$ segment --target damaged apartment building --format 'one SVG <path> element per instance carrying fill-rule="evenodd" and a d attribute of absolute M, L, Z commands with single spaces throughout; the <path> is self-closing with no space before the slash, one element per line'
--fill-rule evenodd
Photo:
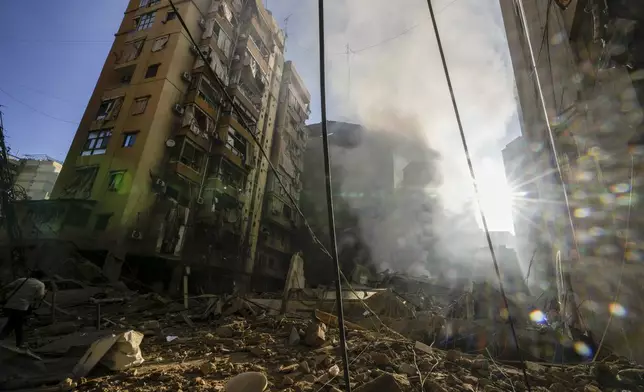
<path fill-rule="evenodd" d="M 534 201 L 529 213 L 515 216 L 516 226 L 532 226 L 530 231 L 517 231 L 521 259 L 526 260 L 534 250 L 525 245 L 543 245 L 536 255 L 530 285 L 535 290 L 547 289 L 544 297 L 555 298 L 572 324 L 585 325 L 598 338 L 606 334 L 606 344 L 622 355 L 641 360 L 644 356 L 639 317 L 644 310 L 639 300 L 643 273 L 644 229 L 639 199 L 643 191 L 641 146 L 643 141 L 644 63 L 644 3 L 638 0 L 558 0 L 538 2 L 515 0 L 500 0 L 515 77 L 522 132 L 522 138 L 507 147 L 504 154 L 510 183 L 517 179 L 520 184 L 532 183 L 527 198 Z M 616 303 L 627 311 L 623 314 L 610 318 L 610 305 Z M 575 292 L 579 313 L 571 305 L 571 291 Z M 514 208 L 518 213 L 526 206 L 518 205 Z"/>
<path fill-rule="evenodd" d="M 183 275 L 191 274 L 190 289 L 198 290 L 213 275 L 224 290 L 234 282 L 247 288 L 254 272 L 271 275 L 282 267 L 282 259 L 265 257 L 274 244 L 288 237 L 289 226 L 282 231 L 267 228 L 272 217 L 265 209 L 265 186 L 269 185 L 268 210 L 278 209 L 272 201 L 279 191 L 269 174 L 270 168 L 258 144 L 266 151 L 294 190 L 298 188 L 303 146 L 307 139 L 302 127 L 308 116 L 309 94 L 291 62 L 284 62 L 285 34 L 260 0 L 177 0 L 173 2 L 197 45 L 193 44 L 168 0 L 131 0 L 66 158 L 64 166 L 48 201 L 17 206 L 26 244 L 47 241 L 71 245 L 102 266 L 108 275 L 116 279 L 122 270 L 162 289 L 174 290 Z M 30 255 L 45 264 L 47 255 Z M 254 268 L 258 247 L 261 262 Z M 280 211 L 288 212 L 286 201 Z M 265 233 L 273 233 L 279 241 Z"/>

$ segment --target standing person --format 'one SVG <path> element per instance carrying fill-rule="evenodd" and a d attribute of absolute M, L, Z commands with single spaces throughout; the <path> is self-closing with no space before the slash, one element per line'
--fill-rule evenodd
<path fill-rule="evenodd" d="M 28 278 L 19 278 L 2 289 L 2 294 L 6 295 L 4 303 L 4 313 L 8 316 L 8 320 L 6 324 L 0 332 L 0 340 L 4 339 L 13 331 L 15 332 L 16 346 L 20 348 L 24 347 L 23 326 L 27 316 L 31 311 L 39 306 L 45 295 L 45 285 L 41 280 L 46 275 L 41 271 L 35 269 Z"/>

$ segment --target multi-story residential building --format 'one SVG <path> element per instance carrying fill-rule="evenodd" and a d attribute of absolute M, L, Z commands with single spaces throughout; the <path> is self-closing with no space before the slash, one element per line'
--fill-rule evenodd
<path fill-rule="evenodd" d="M 18 186 L 21 192 L 24 190 L 24 196 L 30 200 L 39 200 L 48 199 L 58 176 L 62 168 L 62 164 L 53 158 L 45 155 L 26 155 L 20 158 L 9 157 L 12 168 L 15 171 L 14 176 L 14 184 Z"/>
<path fill-rule="evenodd" d="M 304 161 L 304 155 L 308 138 L 308 130 L 304 124 L 309 116 L 310 94 L 296 70 L 295 66 L 291 61 L 287 61 L 284 66 L 271 153 L 271 162 L 278 172 L 282 184 L 281 186 L 274 172 L 269 172 L 262 214 L 262 222 L 258 230 L 251 234 L 259 238 L 253 242 L 257 245 L 253 288 L 258 289 L 268 289 L 282 288 L 292 254 L 302 249 L 297 247 L 294 237 L 302 222 L 297 212 L 302 184 L 302 176 Z M 294 199 L 298 206 L 294 206 L 286 192 Z"/>
<path fill-rule="evenodd" d="M 551 229 L 549 234 L 553 249 L 552 256 L 537 262 L 556 263 L 557 273 L 544 281 L 554 288 L 563 314 L 573 326 L 585 325 L 598 340 L 606 336 L 604 343 L 620 354 L 639 360 L 644 360 L 644 344 L 641 340 L 638 317 L 644 310 L 639 300 L 643 273 L 641 241 L 644 228 L 636 196 L 642 192 L 642 182 L 638 170 L 642 159 L 629 147 L 640 143 L 643 124 L 641 75 L 643 67 L 642 26 L 644 19 L 644 3 L 639 1 L 583 0 L 536 2 L 517 0 L 500 0 L 518 90 L 523 135 L 535 156 L 535 171 L 538 175 L 539 197 L 535 200 Z M 579 315 L 572 309 L 570 291 L 576 292 Z M 546 104 L 544 117 L 539 88 Z M 628 310 L 615 312 L 615 306 Z M 556 161 L 562 170 L 559 178 Z M 536 72 L 531 65 L 534 57 Z M 549 122 L 552 136 L 546 126 Z M 541 180 L 550 177 L 551 182 Z"/>
<path fill-rule="evenodd" d="M 73 241 L 79 248 L 109 253 L 105 264 L 113 264 L 117 275 L 124 258 L 156 256 L 156 270 L 173 269 L 181 276 L 182 264 L 211 265 L 250 279 L 268 166 L 256 142 L 269 152 L 271 148 L 283 67 L 284 34 L 271 14 L 258 0 L 175 0 L 176 9 L 187 25 L 185 30 L 168 0 L 131 0 L 80 124 L 51 197 L 57 222 L 47 222 L 57 239 Z M 192 272 L 191 286 L 198 287 L 202 274 Z M 218 272 L 221 281 L 233 281 Z"/>

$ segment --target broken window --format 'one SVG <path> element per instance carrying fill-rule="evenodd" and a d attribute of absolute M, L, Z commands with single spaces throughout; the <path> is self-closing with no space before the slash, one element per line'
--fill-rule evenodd
<path fill-rule="evenodd" d="M 145 110 L 147 106 L 150 96 L 146 96 L 144 97 L 140 97 L 135 99 L 132 105 L 132 110 L 131 114 L 136 115 L 144 113 Z"/>
<path fill-rule="evenodd" d="M 160 66 L 160 64 L 153 64 L 148 67 L 146 71 L 145 78 L 149 78 L 154 77 L 157 75 L 158 70 Z"/>
<path fill-rule="evenodd" d="M 210 131 L 210 127 L 209 125 L 211 121 L 208 115 L 203 112 L 203 111 L 196 107 L 195 107 L 193 120 L 197 125 L 201 131 L 205 132 L 209 132 Z"/>
<path fill-rule="evenodd" d="M 219 25 L 215 23 L 214 27 L 214 31 L 217 36 L 217 45 L 222 51 L 226 57 L 230 56 L 231 47 L 232 45 L 232 41 L 224 31 Z"/>
<path fill-rule="evenodd" d="M 116 53 L 116 64 L 121 64 L 129 62 L 134 60 L 138 58 L 142 50 L 145 40 L 142 39 L 125 44 L 123 48 L 120 52 Z"/>
<path fill-rule="evenodd" d="M 112 133 L 111 129 L 102 130 L 89 132 L 87 141 L 86 142 L 81 153 L 82 156 L 96 155 L 100 155 L 105 153 Z"/>
<path fill-rule="evenodd" d="M 101 120 L 108 121 L 116 119 L 120 110 L 123 101 L 123 97 L 119 97 L 117 98 L 103 100 L 99 108 L 97 115 L 96 120 Z"/>
<path fill-rule="evenodd" d="M 166 18 L 166 22 L 173 20 L 176 18 L 176 13 L 173 11 L 169 11 L 167 14 Z"/>
<path fill-rule="evenodd" d="M 139 7 L 149 7 L 160 3 L 160 0 L 140 0 L 140 4 Z"/>
<path fill-rule="evenodd" d="M 211 85 L 205 78 L 202 78 L 199 84 L 198 95 L 205 101 L 213 108 L 218 108 L 219 95 Z"/>
<path fill-rule="evenodd" d="M 62 192 L 62 198 L 85 199 L 90 199 L 92 190 L 95 179 L 98 172 L 98 166 L 91 166 L 89 167 L 84 167 L 76 168 L 74 177 L 71 180 L 64 188 Z"/>
<path fill-rule="evenodd" d="M 122 190 L 123 185 L 126 171 L 120 170 L 122 171 L 113 171 L 109 173 L 108 182 L 108 191 L 113 192 L 118 192 Z"/>
<path fill-rule="evenodd" d="M 205 155 L 203 151 L 193 144 L 187 140 L 185 140 L 180 158 L 180 162 L 188 166 L 196 172 L 200 172 L 202 168 Z"/>
<path fill-rule="evenodd" d="M 221 180 L 224 185 L 230 186 L 241 191 L 245 188 L 245 184 L 246 178 L 245 174 L 230 163 L 226 160 L 222 159 L 220 164 L 218 168 L 216 169 L 217 177 Z"/>
<path fill-rule="evenodd" d="M 228 132 L 226 147 L 231 151 L 232 151 L 234 155 L 238 156 L 244 161 L 246 156 L 247 146 L 246 140 L 240 135 L 231 127 L 229 127 Z"/>
<path fill-rule="evenodd" d="M 112 217 L 112 214 L 98 214 L 95 223 L 94 230 L 99 231 L 103 231 L 108 227 L 110 218 Z"/>
<path fill-rule="evenodd" d="M 152 48 L 152 52 L 156 52 L 161 50 L 164 49 L 169 39 L 169 35 L 166 35 L 155 39 Z"/>
<path fill-rule="evenodd" d="M 138 132 L 128 132 L 123 134 L 123 142 L 122 147 L 132 147 L 135 143 Z"/>
<path fill-rule="evenodd" d="M 155 18 L 155 16 L 156 12 L 151 12 L 142 15 L 136 18 L 135 19 L 135 30 L 138 31 L 144 30 L 149 28 L 153 25 Z"/>

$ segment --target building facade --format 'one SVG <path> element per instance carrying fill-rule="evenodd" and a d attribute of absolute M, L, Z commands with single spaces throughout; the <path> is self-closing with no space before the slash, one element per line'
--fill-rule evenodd
<path fill-rule="evenodd" d="M 644 310 L 639 300 L 640 281 L 644 273 L 641 263 L 643 229 L 638 198 L 642 190 L 641 174 L 642 159 L 632 147 L 640 144 L 643 127 L 641 76 L 643 71 L 642 24 L 644 20 L 644 4 L 638 1 L 557 0 L 549 2 L 533 2 L 517 0 L 500 0 L 514 70 L 522 119 L 522 133 L 528 150 L 535 159 L 532 172 L 537 174 L 538 199 L 534 200 L 544 221 L 552 248 L 550 257 L 542 257 L 537 262 L 554 265 L 552 276 L 542 278 L 554 290 L 564 316 L 574 326 L 584 325 L 598 340 L 607 335 L 604 343 L 620 354 L 639 360 L 644 359 L 644 346 L 640 316 Z M 579 313 L 566 307 L 571 290 L 575 292 Z M 611 310 L 616 303 L 629 311 L 611 316 Z M 545 116 L 540 93 L 545 101 Z M 564 281 L 563 276 L 570 277 L 569 284 Z M 536 64 L 536 72 L 532 66 L 532 58 Z M 548 122 L 553 134 L 548 133 Z"/>
<path fill-rule="evenodd" d="M 253 288 L 267 290 L 282 288 L 293 253 L 303 250 L 298 247 L 295 237 L 302 223 L 298 213 L 300 194 L 302 187 L 302 175 L 304 168 L 304 156 L 308 139 L 308 130 L 305 125 L 310 113 L 310 94 L 292 62 L 286 61 L 284 67 L 279 97 L 270 158 L 279 175 L 282 185 L 280 185 L 275 173 L 271 171 L 267 179 L 261 223 L 251 235 L 255 237 L 253 243 L 257 244 L 256 256 L 253 272 Z M 294 200 L 292 201 L 287 195 L 287 191 Z"/>
<path fill-rule="evenodd" d="M 258 144 L 266 151 L 271 151 L 284 63 L 284 33 L 260 0 L 175 0 L 175 5 L 186 26 L 186 31 L 168 0 L 131 0 L 65 161 L 65 165 L 52 192 L 50 207 L 58 212 L 48 215 L 48 226 L 56 228 L 49 234 L 61 240 L 74 242 L 79 248 L 107 252 L 105 263 L 114 263 L 117 274 L 124 259 L 134 257 L 157 257 L 181 266 L 194 264 L 228 271 L 242 283 L 248 283 L 253 270 L 255 246 L 260 224 L 268 166 Z M 24 221 L 23 225 L 42 225 L 41 221 Z M 195 289 L 199 284 L 199 274 L 193 273 Z M 224 281 L 232 281 L 220 273 L 214 273 Z"/>
<path fill-rule="evenodd" d="M 9 159 L 14 178 L 14 183 L 22 193 L 24 190 L 24 197 L 29 200 L 38 200 L 49 199 L 59 174 L 62 168 L 62 164 L 53 158 L 45 155 L 26 155 L 23 157 L 10 157 Z"/>

